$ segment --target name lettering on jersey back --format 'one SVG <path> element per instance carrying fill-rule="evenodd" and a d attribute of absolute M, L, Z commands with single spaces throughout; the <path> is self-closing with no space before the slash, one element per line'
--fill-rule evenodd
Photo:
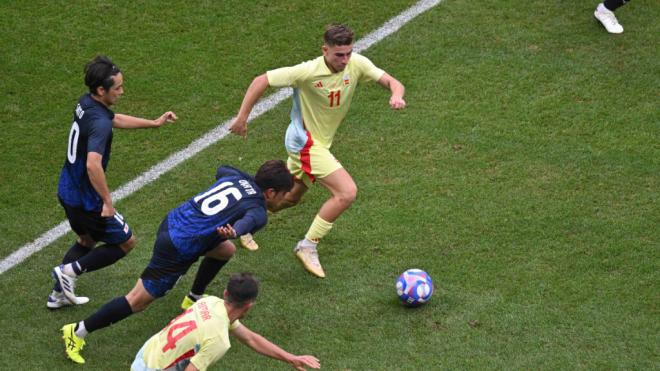
<path fill-rule="evenodd" d="M 82 119 L 83 116 L 85 112 L 84 111 L 81 107 L 80 104 L 78 104 L 75 110 L 76 116 L 79 118 L 77 119 Z"/>
<path fill-rule="evenodd" d="M 247 180 L 241 179 L 243 180 L 239 180 L 239 184 L 244 188 L 245 192 L 249 195 L 253 195 L 257 193 Z"/>
<path fill-rule="evenodd" d="M 199 305 L 200 315 L 203 321 L 205 321 L 211 319 L 211 316 L 206 302 L 200 302 Z"/>

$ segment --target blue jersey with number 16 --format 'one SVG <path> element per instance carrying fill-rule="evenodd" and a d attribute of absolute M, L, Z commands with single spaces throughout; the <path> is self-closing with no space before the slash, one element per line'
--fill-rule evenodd
<path fill-rule="evenodd" d="M 197 195 L 170 212 L 167 217 L 170 238 L 180 254 L 191 259 L 195 259 L 202 254 L 213 248 L 226 239 L 217 234 L 216 228 L 230 224 L 236 231 L 237 235 L 243 235 L 247 233 L 254 233 L 267 224 L 267 211 L 265 199 L 262 192 L 251 176 L 239 170 L 229 166 L 223 166 L 218 169 L 215 183 L 205 191 Z"/>

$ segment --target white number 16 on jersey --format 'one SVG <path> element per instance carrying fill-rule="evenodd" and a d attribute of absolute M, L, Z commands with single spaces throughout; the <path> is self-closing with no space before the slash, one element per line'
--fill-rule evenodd
<path fill-rule="evenodd" d="M 242 198 L 242 193 L 235 187 L 226 188 L 234 184 L 231 182 L 224 182 L 202 194 L 195 197 L 194 201 L 200 204 L 201 211 L 206 215 L 210 216 L 218 213 L 228 206 L 229 202 L 228 196 L 231 195 L 237 201 Z"/>

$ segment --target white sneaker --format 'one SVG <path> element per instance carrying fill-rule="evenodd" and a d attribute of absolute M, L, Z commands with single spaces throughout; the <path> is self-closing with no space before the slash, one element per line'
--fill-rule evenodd
<path fill-rule="evenodd" d="M 65 306 L 80 305 L 85 304 L 90 301 L 88 297 L 76 297 L 76 302 L 75 304 L 70 301 L 65 297 L 63 293 L 54 291 L 48 296 L 47 307 L 50 309 L 57 309 Z"/>
<path fill-rule="evenodd" d="M 600 4 L 594 12 L 594 15 L 597 20 L 599 20 L 609 33 L 618 34 L 623 33 L 623 27 L 619 23 L 614 13 Z"/>
<path fill-rule="evenodd" d="M 299 260 L 302 262 L 306 270 L 318 277 L 323 278 L 325 277 L 325 273 L 320 263 L 317 249 L 312 247 L 306 247 L 302 246 L 302 241 L 300 241 L 294 249 L 294 251 Z"/>
<path fill-rule="evenodd" d="M 258 250 L 259 246 L 253 238 L 252 234 L 248 233 L 247 234 L 240 236 L 240 242 L 241 246 L 248 250 L 253 251 Z"/>
<path fill-rule="evenodd" d="M 62 265 L 54 267 L 51 274 L 56 281 L 59 285 L 62 290 L 63 295 L 72 303 L 77 303 L 77 298 L 75 294 L 75 282 L 76 278 L 66 275 L 62 270 Z"/>

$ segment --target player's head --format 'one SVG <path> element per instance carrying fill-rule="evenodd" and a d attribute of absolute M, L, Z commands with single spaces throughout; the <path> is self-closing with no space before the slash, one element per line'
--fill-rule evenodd
<path fill-rule="evenodd" d="M 255 180 L 257 184 L 262 191 L 266 200 L 267 207 L 271 212 L 275 212 L 283 208 L 285 194 L 293 188 L 293 177 L 283 161 L 279 160 L 268 160 L 258 170 L 255 176 Z"/>
<path fill-rule="evenodd" d="M 107 106 L 110 106 L 116 103 L 123 93 L 123 76 L 119 68 L 106 56 L 97 56 L 86 65 L 84 69 L 85 77 L 85 83 L 88 87 L 91 94 L 98 100 Z"/>
<path fill-rule="evenodd" d="M 233 274 L 230 278 L 224 293 L 224 299 L 228 304 L 237 309 L 242 309 L 245 311 L 241 315 L 248 311 L 256 300 L 259 289 L 259 284 L 256 278 L 250 273 L 245 272 L 241 273 Z"/>
<path fill-rule="evenodd" d="M 348 63 L 352 54 L 354 34 L 352 30 L 345 26 L 337 24 L 328 25 L 324 34 L 324 44 L 322 48 L 325 61 L 329 68 L 334 72 L 343 71 Z"/>

